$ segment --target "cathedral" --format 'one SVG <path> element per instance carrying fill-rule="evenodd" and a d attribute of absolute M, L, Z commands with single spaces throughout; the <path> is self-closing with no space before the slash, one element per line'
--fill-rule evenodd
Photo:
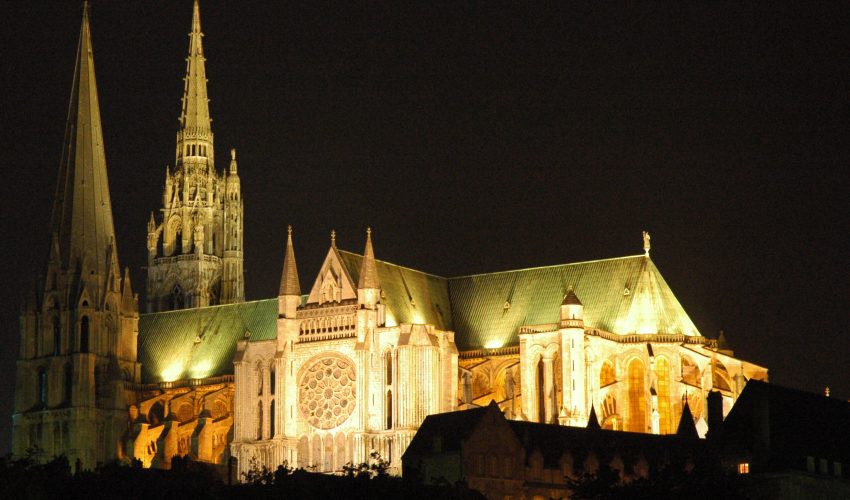
<path fill-rule="evenodd" d="M 148 269 L 143 315 L 126 270 L 121 271 L 111 208 L 87 5 L 84 10 L 44 270 L 22 304 L 13 429 L 13 454 L 47 458 L 63 454 L 83 469 L 114 460 L 167 469 L 175 456 L 246 470 L 283 464 L 330 473 L 379 453 L 400 474 L 401 456 L 427 415 L 496 405 L 508 419 L 584 427 L 594 417 L 605 428 L 626 432 L 672 434 L 687 405 L 701 434 L 706 430 L 705 398 L 711 391 L 720 393 L 726 414 L 749 379 L 767 380 L 767 369 L 735 357 L 723 340 L 701 336 L 650 257 L 650 236 L 644 232 L 642 253 L 623 257 L 458 277 L 443 277 L 380 260 L 380 237 L 367 228 L 361 253 L 338 248 L 332 231 L 321 268 L 308 271 L 312 284 L 302 289 L 294 244 L 298 234 L 289 228 L 283 262 L 265 264 L 282 276 L 277 297 L 245 301 L 243 262 L 243 202 L 235 150 L 222 172 L 215 167 L 198 0 L 194 2 L 188 57 L 173 169 L 166 167 L 161 207 L 151 214 L 147 229 Z"/>

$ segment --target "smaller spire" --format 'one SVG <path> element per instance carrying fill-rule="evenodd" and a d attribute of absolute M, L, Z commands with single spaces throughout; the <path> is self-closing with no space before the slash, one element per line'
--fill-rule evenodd
<path fill-rule="evenodd" d="M 296 262 L 293 245 L 292 234 L 292 227 L 290 224 L 287 229 L 288 234 L 287 245 L 285 253 L 285 257 L 281 279 L 279 293 L 280 296 L 294 295 L 301 296 L 300 284 L 298 276 Z"/>
<path fill-rule="evenodd" d="M 583 305 L 575 293 L 572 287 L 570 287 L 565 295 L 561 305 Z"/>
<path fill-rule="evenodd" d="M 650 239 L 651 241 L 650 233 L 647 231 L 643 231 L 643 248 L 645 253 L 645 257 L 649 257 L 650 247 L 651 249 Z"/>
<path fill-rule="evenodd" d="M 331 230 L 330 236 L 331 240 L 331 246 L 334 248 L 336 248 L 336 232 L 335 230 Z"/>
<path fill-rule="evenodd" d="M 122 309 L 125 314 L 130 314 L 135 312 L 135 302 L 131 282 L 129 267 L 125 267 L 124 272 L 122 292 Z"/>
<path fill-rule="evenodd" d="M 586 428 L 591 429 L 600 429 L 601 427 L 597 415 L 595 411 L 595 406 L 592 405 Z"/>
<path fill-rule="evenodd" d="M 371 234 L 372 234 L 371 228 L 367 228 L 367 238 L 359 280 L 358 288 L 363 289 L 376 289 L 380 288 L 376 262 L 375 260 Z"/>
<path fill-rule="evenodd" d="M 231 156 L 231 160 L 229 170 L 230 175 L 237 174 L 236 148 L 231 148 L 230 152 Z"/>
<path fill-rule="evenodd" d="M 717 349 L 720 351 L 729 350 L 729 345 L 725 335 L 725 331 L 720 329 L 717 341 Z"/>
<path fill-rule="evenodd" d="M 676 435 L 689 438 L 698 439 L 699 436 L 692 413 L 689 407 L 687 400 L 685 400 L 681 417 L 677 428 Z"/>

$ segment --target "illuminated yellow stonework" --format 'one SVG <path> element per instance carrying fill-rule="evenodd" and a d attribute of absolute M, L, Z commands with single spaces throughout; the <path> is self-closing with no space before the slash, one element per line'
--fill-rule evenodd
<path fill-rule="evenodd" d="M 198 9 L 196 1 L 174 175 L 167 171 L 162 216 L 152 216 L 148 229 L 148 306 L 152 313 L 140 316 L 127 271 L 122 274 L 117 260 L 86 11 L 68 137 L 60 178 L 67 189 L 57 200 L 51 231 L 52 244 L 44 278 L 28 295 L 22 311 L 12 451 L 19 456 L 38 446 L 43 460 L 64 453 L 87 469 L 102 461 L 136 459 L 151 467 L 169 467 L 174 455 L 217 464 L 235 464 L 238 474 L 257 464 L 273 470 L 280 464 L 338 473 L 345 464 L 365 462 L 374 451 L 390 462 L 390 472 L 400 473 L 401 457 L 426 415 L 480 407 L 494 401 L 509 419 L 585 427 L 593 408 L 603 428 L 646 433 L 673 433 L 687 400 L 700 434 L 706 433 L 705 395 L 720 391 L 727 413 L 748 379 L 767 379 L 767 369 L 734 357 L 722 341 L 703 338 L 650 258 L 649 234 L 644 233 L 643 255 L 448 278 L 376 260 L 370 229 L 362 255 L 338 249 L 335 235 L 307 294 L 302 295 L 290 227 L 279 290 L 274 298 L 244 303 L 242 272 L 242 199 L 234 151 L 227 173 L 215 172 Z M 79 171 L 95 183 L 74 182 L 72 172 Z M 70 216 L 85 203 L 94 204 L 79 217 Z M 277 263 L 269 263 L 260 272 L 278 272 Z"/>

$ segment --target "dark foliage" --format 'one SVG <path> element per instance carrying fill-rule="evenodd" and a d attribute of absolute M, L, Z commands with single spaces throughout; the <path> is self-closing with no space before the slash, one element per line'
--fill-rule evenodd
<path fill-rule="evenodd" d="M 451 499 L 475 499 L 484 498 L 479 493 L 469 490 L 462 484 L 451 486 L 422 486 L 387 474 L 387 463 L 375 456 L 367 463 L 347 466 L 343 476 L 333 476 L 280 466 L 276 471 L 255 467 L 245 476 L 246 484 L 228 485 L 213 467 L 176 456 L 172 461 L 172 470 L 145 469 L 137 462 L 131 465 L 113 463 L 100 466 L 96 470 L 75 473 L 65 457 L 60 457 L 46 463 L 40 463 L 31 458 L 15 459 L 8 457 L 0 458 L 0 499 L 101 498 L 119 498 L 123 500 L 147 500 L 154 498 L 163 500 L 195 498 L 218 499 L 277 499 L 348 498 L 352 499 L 403 498 L 407 500 L 444 498 Z"/>
<path fill-rule="evenodd" d="M 696 467 L 689 471 L 679 465 L 672 465 L 652 471 L 649 478 L 621 479 L 619 472 L 605 465 L 600 467 L 596 473 L 583 475 L 577 479 L 568 482 L 573 492 L 571 500 L 657 499 L 707 500 L 720 498 L 732 500 L 744 498 L 739 492 L 739 485 L 735 477 L 725 475 L 718 469 L 711 467 Z"/>

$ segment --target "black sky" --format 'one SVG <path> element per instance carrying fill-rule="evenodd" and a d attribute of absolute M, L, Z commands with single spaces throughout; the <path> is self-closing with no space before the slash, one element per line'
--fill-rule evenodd
<path fill-rule="evenodd" d="M 652 258 L 702 333 L 712 338 L 723 328 L 736 355 L 768 367 L 773 382 L 819 392 L 829 384 L 835 397 L 850 398 L 850 266 L 849 155 L 850 5 L 838 2 L 554 3 L 532 7 L 507 3 L 428 2 L 418 6 L 401 3 L 204 1 L 201 7 L 218 168 L 225 168 L 229 146 L 237 147 L 244 197 L 247 295 L 252 299 L 276 295 L 287 223 L 294 226 L 302 288 L 309 288 L 327 248 L 329 231 L 336 228 L 340 247 L 361 252 L 367 224 L 373 227 L 378 258 L 447 276 L 639 254 L 643 229 L 652 232 Z M 0 35 L 0 149 L 6 182 L 0 184 L 3 278 L 0 332 L 6 346 L 0 358 L 0 453 L 9 449 L 19 307 L 23 290 L 46 261 L 49 219 L 67 108 L 81 13 L 79 1 L 3 2 Z M 172 165 L 191 15 L 191 1 L 93 1 L 93 44 L 121 265 L 131 266 L 136 291 L 143 292 L 147 217 L 160 206 L 166 164 Z"/>

